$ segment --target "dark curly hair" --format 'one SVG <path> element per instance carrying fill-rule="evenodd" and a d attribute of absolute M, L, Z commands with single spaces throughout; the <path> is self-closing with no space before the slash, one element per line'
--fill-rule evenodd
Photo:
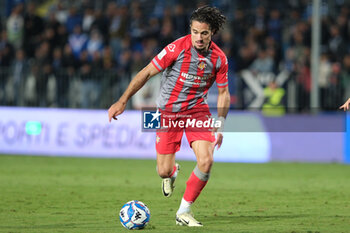
<path fill-rule="evenodd" d="M 226 17 L 223 15 L 221 13 L 217 8 L 208 6 L 204 6 L 195 10 L 192 14 L 190 18 L 190 25 L 192 25 L 192 21 L 197 21 L 203 23 L 207 23 L 210 27 L 214 34 L 218 32 L 222 27 L 226 21 Z"/>

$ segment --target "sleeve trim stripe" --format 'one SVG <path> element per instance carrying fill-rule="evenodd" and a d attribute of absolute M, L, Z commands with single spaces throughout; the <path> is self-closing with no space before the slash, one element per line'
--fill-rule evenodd
<path fill-rule="evenodd" d="M 154 58 L 152 61 L 152 64 L 156 67 L 158 71 L 162 71 L 163 69 L 162 68 Z"/>
<path fill-rule="evenodd" d="M 228 85 L 228 82 L 224 82 L 226 83 L 217 83 L 217 86 L 221 86 L 220 87 Z"/>
<path fill-rule="evenodd" d="M 219 88 L 224 88 L 229 86 L 227 85 L 223 86 L 216 86 Z"/>

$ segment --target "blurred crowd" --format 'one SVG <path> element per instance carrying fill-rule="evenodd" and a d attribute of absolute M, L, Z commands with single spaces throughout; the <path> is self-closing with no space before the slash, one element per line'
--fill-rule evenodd
<path fill-rule="evenodd" d="M 1 18 L 0 29 L 0 105 L 15 106 L 63 107 L 82 108 L 106 108 L 118 98 L 126 87 L 133 75 L 149 62 L 165 46 L 177 38 L 189 32 L 189 16 L 195 8 L 206 3 L 216 6 L 227 16 L 228 20 L 224 30 L 214 36 L 213 40 L 222 48 L 228 57 L 231 82 L 232 104 L 239 102 L 240 92 L 235 80 L 240 79 L 241 70 L 249 70 L 253 73 L 272 73 L 276 75 L 284 70 L 289 72 L 289 81 L 296 85 L 295 101 L 300 109 L 310 107 L 311 75 L 310 62 L 311 40 L 311 1 L 301 0 L 275 1 L 239 1 L 217 0 L 204 2 L 176 0 L 167 1 L 155 0 L 75 1 L 54 1 L 43 6 L 43 1 L 22 1 L 10 7 L 9 13 Z M 320 102 L 322 109 L 332 109 L 341 104 L 346 96 L 350 96 L 350 8 L 345 1 L 322 1 L 321 50 L 319 76 Z"/>

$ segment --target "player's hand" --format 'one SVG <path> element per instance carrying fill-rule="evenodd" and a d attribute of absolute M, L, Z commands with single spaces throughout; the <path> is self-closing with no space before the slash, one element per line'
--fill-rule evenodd
<path fill-rule="evenodd" d="M 344 109 L 344 111 L 345 111 L 349 110 L 350 104 L 350 97 L 343 105 L 338 108 L 340 109 Z"/>
<path fill-rule="evenodd" d="M 112 117 L 115 120 L 117 120 L 117 116 L 123 113 L 125 109 L 126 105 L 126 103 L 119 101 L 116 102 L 112 105 L 111 106 L 108 110 L 109 123 L 110 121 L 111 123 Z"/>
<path fill-rule="evenodd" d="M 221 132 L 217 132 L 216 135 L 216 141 L 214 143 L 214 147 L 217 146 L 217 150 L 220 148 L 223 141 L 223 134 Z"/>

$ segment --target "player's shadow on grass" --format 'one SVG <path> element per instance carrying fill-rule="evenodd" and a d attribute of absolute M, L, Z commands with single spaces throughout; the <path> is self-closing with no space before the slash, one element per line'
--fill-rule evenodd
<path fill-rule="evenodd" d="M 36 224 L 32 225 L 28 224 L 29 225 L 15 226 L 8 226 L 0 225 L 0 233 L 2 229 L 3 230 L 8 230 L 10 229 L 15 231 L 16 230 L 23 230 L 28 229 L 33 230 L 38 229 L 46 229 L 65 230 L 70 230 L 74 229 L 83 228 L 94 229 L 97 222 L 91 223 L 93 222 L 89 223 L 72 223 L 58 224 L 60 223 L 54 224 Z M 106 227 L 106 229 L 109 228 L 113 229 L 115 227 Z M 96 229 L 100 229 L 100 227 L 96 227 Z"/>
<path fill-rule="evenodd" d="M 268 215 L 264 216 L 256 215 L 238 216 L 232 215 L 216 215 L 214 216 L 205 216 L 205 218 L 203 218 L 203 222 L 209 223 L 213 223 L 217 224 L 218 223 L 222 224 L 233 223 L 252 222 L 265 221 L 271 219 L 282 219 L 301 218 L 306 217 L 306 215 Z"/>

